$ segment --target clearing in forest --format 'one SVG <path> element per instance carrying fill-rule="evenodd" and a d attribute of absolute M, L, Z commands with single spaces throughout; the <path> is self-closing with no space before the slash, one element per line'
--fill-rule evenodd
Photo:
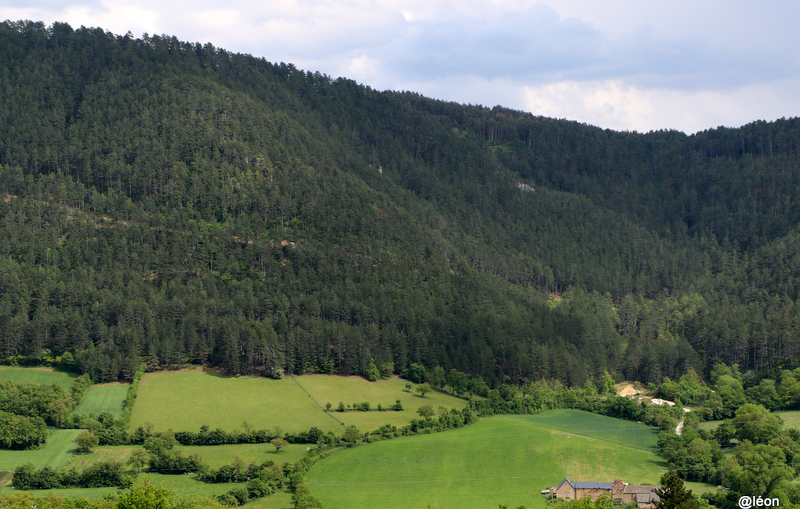
<path fill-rule="evenodd" d="M 202 425 L 229 431 L 240 429 L 245 421 L 255 429 L 274 429 L 278 426 L 284 432 L 293 433 L 307 430 L 313 426 L 326 432 L 331 431 L 341 435 L 343 427 L 314 404 L 311 399 L 293 379 L 287 378 L 279 380 L 251 377 L 225 377 L 214 371 L 184 370 L 148 373 L 142 378 L 131 416 L 131 429 L 148 422 L 153 424 L 156 431 L 198 431 Z"/>
<path fill-rule="evenodd" d="M 371 383 L 359 377 L 344 377 L 328 375 L 310 375 L 278 380 L 254 377 L 223 377 L 215 371 L 186 370 L 147 373 L 142 379 L 131 417 L 131 430 L 146 422 L 152 423 L 156 430 L 197 431 L 203 423 L 213 429 L 218 427 L 228 431 L 240 429 L 245 420 L 256 429 L 279 427 L 282 431 L 292 433 L 306 430 L 314 426 L 326 432 L 343 433 L 344 425 L 354 425 L 362 431 L 374 430 L 385 424 L 402 426 L 419 417 L 416 411 L 421 406 L 430 405 L 434 408 L 463 408 L 467 401 L 435 390 L 424 397 L 405 390 L 406 381 L 396 377 Z M 334 411 L 341 402 L 346 406 L 368 402 L 373 411 L 324 412 L 324 407 L 330 402 Z M 399 399 L 404 407 L 403 411 L 375 411 L 379 403 L 384 408 L 396 403 Z"/>
<path fill-rule="evenodd" d="M 641 484 L 657 484 L 667 465 L 655 452 L 658 430 L 644 425 L 574 410 L 555 410 L 541 415 L 512 416 L 508 415 L 486 418 L 471 426 L 445 432 L 397 439 L 365 445 L 334 454 L 316 464 L 307 475 L 307 485 L 327 509 L 353 509 L 379 507 L 387 509 L 430 506 L 437 507 L 484 508 L 507 504 L 511 507 L 545 508 L 545 497 L 538 492 L 558 484 L 565 476 L 577 481 L 609 481 L 620 478 L 627 482 Z"/>
<path fill-rule="evenodd" d="M 52 369 L 45 367 L 38 368 L 0 366 L 0 381 L 5 380 L 10 380 L 16 382 L 28 382 L 46 385 L 57 384 L 67 391 L 69 391 L 73 382 L 77 375 Z"/>

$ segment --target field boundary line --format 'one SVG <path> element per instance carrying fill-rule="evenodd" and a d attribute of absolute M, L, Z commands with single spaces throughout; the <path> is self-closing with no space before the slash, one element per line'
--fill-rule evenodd
<path fill-rule="evenodd" d="M 577 436 L 605 443 L 608 443 L 618 445 L 627 449 L 636 450 L 658 455 L 657 449 L 655 450 L 649 448 L 645 449 L 628 445 L 623 443 L 619 443 L 585 434 L 572 431 L 567 431 L 556 429 L 551 429 L 552 432 L 563 433 L 569 435 Z M 628 429 L 622 428 L 618 430 L 604 430 L 601 432 L 618 431 L 636 431 L 636 429 Z M 596 433 L 594 431 L 584 433 Z"/>
<path fill-rule="evenodd" d="M 324 413 L 343 426 L 347 425 L 329 412 L 318 402 L 316 400 L 299 382 L 294 375 L 289 375 L 292 380 L 305 392 L 315 405 L 319 407 Z"/>

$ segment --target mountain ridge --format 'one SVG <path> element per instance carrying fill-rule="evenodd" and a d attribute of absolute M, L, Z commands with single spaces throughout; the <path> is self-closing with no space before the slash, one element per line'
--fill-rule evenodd
<path fill-rule="evenodd" d="M 102 30 L 8 21 L 0 25 L 1 69 L 5 108 L 0 106 L 0 187 L 10 199 L 2 205 L 0 322 L 5 332 L 0 351 L 8 362 L 40 362 L 44 355 L 74 354 L 74 368 L 101 380 L 129 377 L 138 356 L 152 357 L 159 366 L 209 362 L 234 373 L 308 372 L 363 373 L 370 360 L 393 364 L 397 373 L 413 362 L 467 372 L 495 384 L 549 377 L 580 386 L 606 372 L 650 382 L 724 361 L 763 373 L 797 364 L 794 318 L 797 294 L 790 283 L 791 258 L 772 268 L 768 260 L 788 259 L 800 220 L 798 200 L 800 128 L 798 119 L 751 123 L 738 129 L 714 129 L 688 136 L 678 132 L 621 133 L 505 109 L 455 105 L 406 92 L 379 92 L 355 83 L 165 36 L 116 36 Z M 72 207 L 93 220 L 78 225 L 65 207 Z M 547 292 L 565 293 L 563 302 L 548 301 Z"/>

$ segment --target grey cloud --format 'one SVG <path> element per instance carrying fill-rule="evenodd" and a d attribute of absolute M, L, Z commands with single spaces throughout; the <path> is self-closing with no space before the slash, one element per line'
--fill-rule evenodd
<path fill-rule="evenodd" d="M 541 6 L 535 6 L 521 12 L 488 13 L 484 16 L 451 15 L 442 20 L 410 22 L 408 28 L 387 49 L 386 62 L 394 69 L 408 75 L 433 79 L 452 75 L 479 76 L 487 79 L 504 78 L 517 79 L 561 75 L 589 65 L 598 58 L 598 46 L 602 44 L 602 37 L 594 28 L 575 20 L 561 20 L 551 9 Z"/>
<path fill-rule="evenodd" d="M 646 88 L 711 89 L 728 89 L 768 80 L 797 76 L 800 71 L 800 58 L 792 49 L 800 46 L 800 35 L 778 27 L 781 37 L 771 34 L 761 41 L 757 35 L 730 33 L 723 39 L 710 38 L 701 33 L 684 33 L 676 37 L 644 32 L 622 39 L 594 27 L 587 22 L 572 18 L 561 19 L 552 9 L 540 5 L 521 11 L 487 12 L 484 16 L 459 14 L 444 15 L 435 20 L 412 22 L 386 46 L 362 49 L 366 54 L 381 62 L 384 70 L 407 81 L 440 79 L 450 76 L 476 76 L 485 79 L 511 79 L 534 85 L 566 80 L 583 81 L 602 79 L 623 79 L 634 85 Z M 715 27 L 715 34 L 725 33 L 721 27 Z"/>

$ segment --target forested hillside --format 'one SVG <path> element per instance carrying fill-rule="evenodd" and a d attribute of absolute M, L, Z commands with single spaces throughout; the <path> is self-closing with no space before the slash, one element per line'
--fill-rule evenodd
<path fill-rule="evenodd" d="M 604 373 L 651 382 L 723 361 L 762 373 L 800 364 L 797 303 L 800 278 L 800 119 L 758 122 L 736 129 L 719 128 L 688 136 L 678 132 L 622 133 L 500 108 L 490 109 L 431 100 L 409 92 L 379 92 L 355 83 L 167 36 L 119 36 L 96 29 L 8 21 L 0 25 L 0 354 L 8 363 L 58 363 L 102 381 L 132 377 L 141 355 L 152 369 L 185 363 L 211 363 L 233 373 L 364 373 L 371 359 L 385 370 L 399 372 L 412 363 L 460 370 L 493 383 L 555 378 L 577 386 Z"/>

